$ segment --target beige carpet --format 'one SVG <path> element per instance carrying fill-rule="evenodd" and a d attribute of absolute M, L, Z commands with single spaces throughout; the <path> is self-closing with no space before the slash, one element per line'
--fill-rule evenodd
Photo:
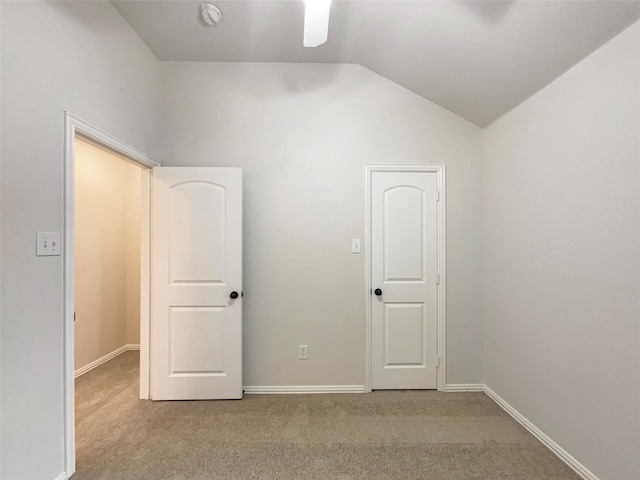
<path fill-rule="evenodd" d="M 200 479 L 425 479 L 433 480 L 484 479 L 552 480 L 580 478 L 482 393 L 443 393 L 427 391 L 394 391 L 365 394 L 315 395 L 250 395 L 239 401 L 154 402 L 138 400 L 138 352 L 127 352 L 76 380 L 77 471 L 74 480 L 167 479 L 177 480 Z"/>

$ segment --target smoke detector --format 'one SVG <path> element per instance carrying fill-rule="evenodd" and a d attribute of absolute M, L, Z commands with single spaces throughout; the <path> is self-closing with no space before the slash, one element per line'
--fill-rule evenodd
<path fill-rule="evenodd" d="M 202 20 L 209 26 L 216 26 L 220 21 L 222 17 L 222 13 L 220 9 L 214 4 L 205 2 L 206 3 L 202 3 L 200 8 Z"/>

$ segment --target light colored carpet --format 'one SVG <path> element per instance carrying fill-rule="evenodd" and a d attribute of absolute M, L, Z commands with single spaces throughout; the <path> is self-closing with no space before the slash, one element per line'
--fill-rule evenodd
<path fill-rule="evenodd" d="M 77 471 L 73 480 L 168 479 L 174 480 L 201 479 L 365 479 L 492 480 L 507 479 L 530 480 L 575 480 L 580 478 L 482 393 L 444 393 L 429 391 L 390 391 L 367 394 L 313 395 L 250 395 L 239 401 L 152 402 L 138 400 L 138 352 L 127 352 L 77 379 L 76 386 Z"/>

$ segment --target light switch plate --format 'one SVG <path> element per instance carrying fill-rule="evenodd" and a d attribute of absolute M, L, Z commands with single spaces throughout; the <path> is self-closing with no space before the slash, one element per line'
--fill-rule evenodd
<path fill-rule="evenodd" d="M 61 256 L 61 249 L 60 234 L 53 232 L 37 232 L 36 256 Z"/>
<path fill-rule="evenodd" d="M 361 240 L 359 239 L 352 239 L 352 253 L 357 254 L 361 253 Z"/>

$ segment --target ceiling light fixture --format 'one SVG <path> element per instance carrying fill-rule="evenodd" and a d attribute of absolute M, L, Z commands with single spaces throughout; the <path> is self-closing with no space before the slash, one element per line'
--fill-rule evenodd
<path fill-rule="evenodd" d="M 200 8 L 202 20 L 209 26 L 216 26 L 220 21 L 222 17 L 222 13 L 220 9 L 214 4 L 204 2 L 206 3 L 202 3 Z"/>
<path fill-rule="evenodd" d="M 303 43 L 304 47 L 316 47 L 326 42 L 328 37 L 328 28 L 331 0 L 305 0 L 304 34 Z"/>

